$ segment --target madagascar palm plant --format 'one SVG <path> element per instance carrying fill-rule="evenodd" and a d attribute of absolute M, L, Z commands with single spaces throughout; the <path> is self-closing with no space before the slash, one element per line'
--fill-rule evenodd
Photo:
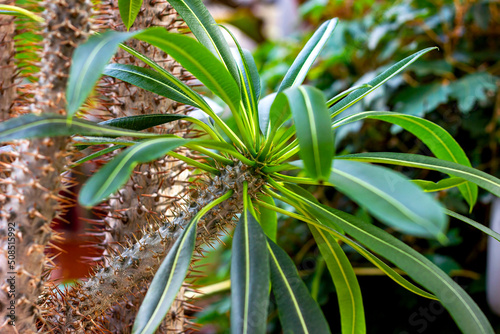
<path fill-rule="evenodd" d="M 95 206 L 118 190 L 128 179 L 135 166 L 169 155 L 191 165 L 204 175 L 204 183 L 194 188 L 179 214 L 171 221 L 161 222 L 133 245 L 111 260 L 86 281 L 65 293 L 57 320 L 64 330 L 89 329 L 82 322 L 98 310 L 110 307 L 128 287 L 154 275 L 153 281 L 136 317 L 133 333 L 154 333 L 167 313 L 189 270 L 192 255 L 229 225 L 235 225 L 231 265 L 231 332 L 236 333 L 265 333 L 270 290 L 274 294 L 283 331 L 287 333 L 329 333 L 329 326 L 316 301 L 312 298 L 288 255 L 276 243 L 276 212 L 301 220 L 308 225 L 331 274 L 340 305 L 342 333 L 366 333 L 364 311 L 358 282 L 341 244 L 349 245 L 403 287 L 425 298 L 440 300 L 464 333 L 494 333 L 487 318 L 464 290 L 428 259 L 390 234 L 347 213 L 321 204 L 301 185 L 332 187 L 348 196 L 381 222 L 403 233 L 446 242 L 447 216 L 453 216 L 473 225 L 500 241 L 500 235 L 479 224 L 448 210 L 429 192 L 457 187 L 472 209 L 480 187 L 500 197 L 500 180 L 473 168 L 461 147 L 442 127 L 419 117 L 386 111 L 367 111 L 342 118 L 343 112 L 434 48 L 424 49 L 398 62 L 369 82 L 328 99 L 322 91 L 303 83 L 309 69 L 335 29 L 337 19 L 324 22 L 307 43 L 286 74 L 277 92 L 262 98 L 258 72 L 251 54 L 242 48 L 228 31 L 237 47 L 231 51 L 218 26 L 200 0 L 169 0 L 172 5 L 187 23 L 196 40 L 189 36 L 170 33 L 161 28 L 151 28 L 136 32 L 107 32 L 93 36 L 75 51 L 66 93 L 67 117 L 53 114 L 29 114 L 0 123 L 0 140 L 4 142 L 24 138 L 72 136 L 76 146 L 110 145 L 105 149 L 91 154 L 77 162 L 82 163 L 116 150 L 122 150 L 86 182 L 79 195 L 79 202 L 88 207 Z M 101 75 L 110 76 L 202 111 L 190 115 L 152 114 L 119 118 L 101 123 L 85 121 L 75 115 L 90 94 Z M 376 119 L 397 125 L 416 136 L 431 150 L 435 157 L 403 153 L 368 153 L 335 155 L 334 129 L 362 119 Z M 149 43 L 173 57 L 223 103 L 231 115 L 230 122 L 215 112 L 205 96 L 189 87 L 159 65 L 123 43 L 132 38 Z M 154 126 L 181 120 L 190 122 L 205 134 L 202 138 L 189 138 L 141 131 Z M 438 171 L 450 176 L 437 183 L 409 179 L 400 173 L 375 164 L 397 165 Z M 142 61 L 150 68 L 107 63 L 119 47 Z M 125 25 L 130 27 L 138 10 L 131 6 L 121 11 Z M 198 152 L 205 159 L 194 159 L 174 152 L 179 146 Z M 405 279 L 384 262 L 381 257 L 405 271 L 422 289 Z M 294 210 L 286 211 L 276 201 L 289 204 Z"/>

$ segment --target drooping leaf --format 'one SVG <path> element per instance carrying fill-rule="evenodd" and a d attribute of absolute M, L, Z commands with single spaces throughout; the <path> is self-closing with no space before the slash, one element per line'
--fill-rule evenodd
<path fill-rule="evenodd" d="M 145 115 L 138 115 L 122 117 L 112 119 L 97 123 L 100 125 L 104 125 L 116 127 L 124 129 L 128 129 L 138 131 L 144 130 L 155 126 L 164 124 L 178 120 L 188 117 L 184 115 L 172 114 L 147 114 Z"/>
<path fill-rule="evenodd" d="M 432 50 L 437 49 L 436 47 L 432 47 L 419 51 L 408 57 L 400 61 L 389 68 L 369 82 L 367 84 L 371 86 L 371 88 L 366 88 L 357 90 L 349 95 L 331 108 L 330 107 L 330 112 L 333 117 L 340 113 L 354 104 L 376 89 L 385 82 L 403 70 L 408 66 L 415 61 L 420 57 L 426 53 Z"/>
<path fill-rule="evenodd" d="M 458 177 L 448 177 L 450 178 L 445 178 L 436 182 L 429 181 L 425 180 L 412 180 L 412 182 L 416 184 L 420 187 L 426 192 L 433 192 L 440 191 L 448 189 L 459 186 L 467 182 L 466 180 Z"/>
<path fill-rule="evenodd" d="M 296 87 L 302 84 L 310 68 L 333 32 L 338 22 L 338 18 L 334 18 L 323 23 L 315 32 L 311 38 L 306 44 L 299 54 L 286 74 L 278 90 L 279 93 L 290 87 Z"/>
<path fill-rule="evenodd" d="M 23 115 L 0 123 L 0 142 L 4 142 L 19 139 L 41 138 L 46 137 L 69 136 L 76 134 L 86 136 L 104 136 L 113 137 L 128 136 L 138 138 L 145 138 L 160 137 L 160 135 L 151 133 L 146 133 L 103 125 L 79 119 L 75 119 L 69 124 L 66 117 L 56 114 L 45 113 L 40 115 L 32 114 Z"/>
<path fill-rule="evenodd" d="M 328 233 L 320 229 L 310 225 L 310 229 L 330 272 L 334 283 L 339 305 L 341 318 L 341 329 L 343 334 L 353 334 L 357 333 L 361 334 L 366 333 L 366 328 L 361 290 L 352 266 L 344 252 L 335 239 Z"/>
<path fill-rule="evenodd" d="M 485 226 L 467 217 L 447 209 L 445 212 L 448 215 L 464 222 L 480 230 L 500 242 L 500 233 L 496 232 Z"/>
<path fill-rule="evenodd" d="M 88 41 L 77 47 L 73 54 L 68 82 L 66 90 L 67 110 L 67 116 L 72 117 L 79 109 L 93 89 L 104 68 L 118 48 L 118 45 L 139 32 L 124 32 L 108 31 L 102 34 L 96 34 L 91 36 Z"/>
<path fill-rule="evenodd" d="M 259 224 L 247 209 L 241 215 L 240 220 L 235 230 L 232 246 L 231 269 L 231 333 L 265 333 L 267 322 L 267 314 L 269 299 L 269 285 L 270 273 L 266 238 Z"/>
<path fill-rule="evenodd" d="M 379 220 L 405 233 L 426 237 L 434 237 L 445 240 L 444 232 L 447 227 L 447 220 L 442 207 L 431 195 L 425 193 L 416 185 L 403 175 L 383 167 L 342 160 L 335 160 L 329 180 L 337 189 L 365 208 Z"/>
<path fill-rule="evenodd" d="M 156 273 L 145 297 L 137 314 L 132 331 L 133 334 L 154 334 L 166 315 L 176 297 L 178 292 L 181 287 L 190 265 L 193 252 L 196 240 L 197 223 L 199 219 L 194 218 L 188 225 L 183 228 L 180 235 L 170 250 Z"/>
<path fill-rule="evenodd" d="M 353 248 L 360 254 L 377 267 L 397 283 L 406 289 L 418 295 L 431 299 L 436 299 L 434 296 L 423 290 L 411 283 L 382 261 L 363 247 L 346 236 L 344 231 L 337 225 L 330 221 L 330 228 L 327 232 L 333 235 L 337 239 L 342 241 Z M 318 215 L 314 209 L 314 207 L 319 205 L 319 203 L 315 197 L 304 189 L 298 186 L 292 184 L 288 184 L 283 188 L 293 191 L 291 192 L 285 192 L 285 196 L 292 200 L 297 205 L 307 212 L 312 217 L 321 221 L 323 219 L 321 215 Z M 310 224 L 311 224 L 311 221 L 303 220 Z M 290 194 L 294 194 L 291 197 Z"/>
<path fill-rule="evenodd" d="M 207 48 L 188 36 L 168 32 L 162 28 L 150 28 L 135 36 L 135 38 L 149 43 L 159 48 L 176 60 L 207 87 L 229 105 L 231 110 L 238 110 L 240 99 L 239 89 L 237 83 L 224 66 Z"/>
<path fill-rule="evenodd" d="M 107 75 L 121 80 L 146 90 L 184 104 L 190 105 L 200 109 L 202 107 L 183 91 L 179 86 L 177 82 L 173 82 L 164 76 L 157 72 L 149 69 L 132 65 L 116 64 L 108 64 L 104 70 L 102 75 Z M 200 96 L 198 100 L 203 98 Z"/>
<path fill-rule="evenodd" d="M 310 177 L 316 180 L 323 180 L 327 179 L 330 173 L 331 162 L 334 154 L 334 139 L 330 124 L 330 120 L 326 106 L 326 100 L 322 92 L 314 88 L 306 86 L 302 86 L 295 88 L 291 88 L 282 93 L 287 97 L 288 102 L 296 127 L 296 133 L 300 148 L 299 155 L 303 161 L 306 172 Z"/>
<path fill-rule="evenodd" d="M 271 270 L 271 280 L 273 293 L 276 299 L 280 320 L 284 333 L 305 333 L 309 334 L 322 333 L 330 333 L 329 327 L 319 306 L 309 293 L 307 288 L 302 280 L 299 276 L 296 268 L 292 261 L 282 249 L 272 241 L 268 239 L 269 258 Z"/>
<path fill-rule="evenodd" d="M 231 74 L 234 79 L 237 83 L 239 78 L 236 64 L 228 45 L 215 21 L 201 0 L 169 0 L 169 2 L 172 6 L 180 15 L 189 27 L 199 42 L 205 46 L 226 68 Z"/>
<path fill-rule="evenodd" d="M 465 166 L 471 167 L 471 164 L 464 151 L 451 135 L 439 125 L 424 119 L 418 117 L 392 112 L 375 111 L 371 112 L 364 112 L 346 117 L 334 123 L 333 127 L 338 127 L 356 121 L 367 118 L 380 120 L 400 126 L 413 134 L 421 140 L 431 151 L 437 158 L 461 164 Z M 460 191 L 472 209 L 477 199 L 478 190 L 476 185 L 469 183 L 459 186 Z"/>
<path fill-rule="evenodd" d="M 143 0 L 118 0 L 118 5 L 121 18 L 128 31 L 133 24 L 141 8 Z"/>
<path fill-rule="evenodd" d="M 383 152 L 377 152 L 375 153 L 366 153 L 343 155 L 335 158 L 349 160 L 397 165 L 433 170 L 459 177 L 476 184 L 480 187 L 491 192 L 493 194 L 500 197 L 500 180 L 488 174 L 473 168 L 431 157 L 414 154 Z"/>
<path fill-rule="evenodd" d="M 92 206 L 97 204 L 115 191 L 126 182 L 129 176 L 137 164 L 152 161 L 161 157 L 170 151 L 182 145 L 186 144 L 189 140 L 178 138 L 158 138 L 139 143 L 130 147 L 122 152 L 93 175 L 82 188 L 79 195 L 79 202 L 85 206 Z"/>
<path fill-rule="evenodd" d="M 329 220 L 340 226 L 350 235 L 370 249 L 384 257 L 402 269 L 417 282 L 432 292 L 449 312 L 463 332 L 472 334 L 476 333 L 493 334 L 494 332 L 486 317 L 474 301 L 462 288 L 440 269 L 424 256 L 388 233 L 372 224 L 368 224 L 357 218 L 341 211 L 319 205 L 321 206 L 314 209 L 328 221 L 323 221 L 327 229 Z"/>

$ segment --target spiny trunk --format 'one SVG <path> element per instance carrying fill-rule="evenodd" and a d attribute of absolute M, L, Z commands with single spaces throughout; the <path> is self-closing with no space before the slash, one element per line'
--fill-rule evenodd
<path fill-rule="evenodd" d="M 107 264 L 109 255 L 120 254 L 129 240 L 143 237 L 143 230 L 152 230 L 147 226 L 153 221 L 162 221 L 174 202 L 178 202 L 185 193 L 186 187 L 181 181 L 186 178 L 186 173 L 181 173 L 186 167 L 175 161 L 166 159 L 138 167 L 126 185 L 114 196 L 110 199 L 102 210 L 106 229 L 99 247 L 104 248 L 104 257 L 100 260 Z M 102 95 L 102 106 L 107 106 L 99 113 L 102 118 L 109 118 L 156 113 L 183 113 L 186 108 L 173 101 L 112 78 L 102 78 L 99 90 Z M 124 300 L 111 308 L 103 319 L 101 325 L 113 333 L 130 333 L 138 309 L 150 284 L 150 280 L 143 280 L 135 287 L 123 292 Z M 185 25 L 173 8 L 166 1 L 145 1 L 131 30 L 145 29 L 151 26 L 162 26 L 173 32 Z M 126 44 L 161 64 L 164 68 L 178 76 L 183 81 L 190 77 L 173 59 L 144 42 L 133 40 Z M 119 18 L 118 2 L 111 0 L 99 5 L 95 29 L 101 31 L 109 28 L 119 31 L 125 31 L 124 27 Z M 177 314 L 176 318 L 168 316 L 163 327 L 180 332 L 184 330 L 184 309 L 172 309 L 169 314 Z M 139 66 L 145 66 L 121 49 L 114 58 L 114 62 Z M 176 133 L 180 135 L 186 134 L 185 124 L 177 124 L 158 127 L 154 131 Z M 179 300 L 173 308 L 182 306 L 183 295 L 179 295 Z"/>
<path fill-rule="evenodd" d="M 209 243 L 215 239 L 220 232 L 225 230 L 228 225 L 233 223 L 236 216 L 242 210 L 242 184 L 246 179 L 249 183 L 249 193 L 251 197 L 258 192 L 262 181 L 244 166 L 239 164 L 222 170 L 220 175 L 207 180 L 205 187 L 200 187 L 192 193 L 185 208 L 178 210 L 173 220 L 163 222 L 156 231 L 144 233 L 143 237 L 136 243 L 130 245 L 118 256 L 112 258 L 106 266 L 98 269 L 93 276 L 83 283 L 64 292 L 56 292 L 48 298 L 46 308 L 53 308 L 55 316 L 48 319 L 58 332 L 69 333 L 82 333 L 97 330 L 93 321 L 121 299 L 124 291 L 131 290 L 146 280 L 151 280 L 161 262 L 191 219 L 204 207 L 230 190 L 234 191 L 233 196 L 208 212 L 198 224 L 197 246 L 196 250 L 201 253 L 201 245 Z M 63 294 L 63 298 L 59 298 L 59 294 Z M 64 313 L 63 317 L 57 316 Z"/>
<path fill-rule="evenodd" d="M 15 263 L 8 267 L 9 272 L 1 272 L 0 302 L 1 304 L 0 319 L 7 319 L 8 305 L 15 305 L 15 328 L 7 322 L 0 324 L 0 332 L 5 333 L 33 333 L 37 331 L 36 322 L 40 312 L 37 302 L 43 287 L 43 274 L 46 269 L 47 261 L 44 251 L 53 236 L 50 224 L 61 208 L 59 192 L 64 189 L 61 184 L 61 173 L 64 169 L 67 142 L 66 138 L 44 139 L 28 141 L 19 141 L 12 145 L 17 158 L 7 166 L 9 176 L 2 181 L 5 186 L 5 200 L 2 204 L 0 225 L 4 236 L 9 234 L 9 227 L 14 228 L 15 250 Z M 46 9 L 42 15 L 46 22 L 42 32 L 43 44 L 38 82 L 34 86 L 33 99 L 30 110 L 37 113 L 63 113 L 65 106 L 64 94 L 71 56 L 77 43 L 84 41 L 89 30 L 89 20 L 90 2 L 74 0 L 54 0 L 43 4 Z M 11 285 L 15 280 L 15 296 L 7 294 Z"/>
<path fill-rule="evenodd" d="M 15 50 L 14 45 L 14 34 L 15 28 L 13 16 L 4 15 L 0 15 L 0 48 L 1 52 L 0 57 L 0 122 L 6 120 L 10 117 L 12 107 L 16 94 L 15 87 L 16 67 L 14 61 Z M 0 4 L 7 5 L 13 5 L 15 1 L 9 0 L 0 0 Z"/>

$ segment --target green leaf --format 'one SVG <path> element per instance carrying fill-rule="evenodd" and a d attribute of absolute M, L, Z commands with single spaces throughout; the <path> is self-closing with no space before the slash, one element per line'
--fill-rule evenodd
<path fill-rule="evenodd" d="M 442 207 L 431 195 L 425 193 L 402 174 L 393 171 L 382 167 L 342 160 L 335 160 L 329 181 L 340 191 L 365 208 L 379 220 L 405 233 L 425 237 L 436 237 L 442 240 L 446 239 L 444 232 L 447 226 L 447 220 Z"/>
<path fill-rule="evenodd" d="M 380 120 L 400 126 L 413 134 L 421 140 L 431 151 L 437 158 L 461 164 L 465 166 L 471 167 L 471 164 L 464 151 L 451 135 L 439 125 L 424 119 L 418 117 L 402 114 L 390 112 L 381 112 L 375 111 L 373 112 L 364 112 L 343 118 L 332 125 L 335 128 L 356 121 L 367 118 Z M 472 209 L 477 200 L 478 190 L 476 185 L 469 183 L 459 186 L 460 191 Z"/>
<path fill-rule="evenodd" d="M 66 90 L 67 110 L 67 116 L 72 117 L 78 110 L 92 91 L 104 68 L 116 51 L 120 43 L 137 34 L 137 32 L 129 33 L 123 32 L 107 31 L 106 33 L 93 35 L 83 44 L 77 47 L 73 54 L 69 77 Z"/>
<path fill-rule="evenodd" d="M 258 218 L 260 224 L 265 234 L 269 238 L 274 242 L 276 242 L 277 234 L 277 224 L 278 224 L 276 212 L 270 209 L 255 204 L 257 210 Z M 274 199 L 270 196 L 260 192 L 257 196 L 258 200 L 266 203 L 270 205 L 275 206 Z"/>
<path fill-rule="evenodd" d="M 389 68 L 369 82 L 367 84 L 371 86 L 371 88 L 366 88 L 357 90 L 349 95 L 331 108 L 330 107 L 330 112 L 333 117 L 340 113 L 354 104 L 376 89 L 388 80 L 393 77 L 414 62 L 420 57 L 426 53 L 432 50 L 437 49 L 437 47 L 430 47 L 415 53 L 412 55 L 400 61 Z"/>
<path fill-rule="evenodd" d="M 238 110 L 240 102 L 240 93 L 237 83 L 227 70 L 208 49 L 193 39 L 187 36 L 168 32 L 162 28 L 150 28 L 135 36 L 135 38 L 149 43 L 159 48 L 176 60 L 187 70 L 205 85 L 209 89 L 227 103 L 232 111 Z"/>
<path fill-rule="evenodd" d="M 299 54 L 286 74 L 278 90 L 279 93 L 290 87 L 296 87 L 302 84 L 310 68 L 321 51 L 332 34 L 338 22 L 337 17 L 323 23 L 315 32 L 311 38 L 306 44 Z"/>
<path fill-rule="evenodd" d="M 459 186 L 463 184 L 468 181 L 458 177 L 450 177 L 437 181 L 439 182 L 435 182 L 424 180 L 412 180 L 413 183 L 417 185 L 421 188 L 426 192 L 433 192 L 440 191 L 448 189 Z"/>
<path fill-rule="evenodd" d="M 101 156 L 114 151 L 121 148 L 126 147 L 123 145 L 116 145 L 98 151 L 87 156 L 81 159 L 80 159 L 71 165 L 70 168 L 73 168 L 83 163 Z"/>
<path fill-rule="evenodd" d="M 87 207 L 94 206 L 121 187 L 125 183 L 137 164 L 152 161 L 161 157 L 178 147 L 189 142 L 188 140 L 177 138 L 157 138 L 139 143 L 123 151 L 91 177 L 81 189 L 79 197 L 79 201 L 82 205 Z"/>
<path fill-rule="evenodd" d="M 184 104 L 190 105 L 200 109 L 202 107 L 192 99 L 182 90 L 178 87 L 177 82 L 172 82 L 159 73 L 149 69 L 131 65 L 117 64 L 108 64 L 103 72 L 103 75 L 107 75 L 121 80 L 146 90 Z"/>
<path fill-rule="evenodd" d="M 446 214 L 450 216 L 460 220 L 480 230 L 500 242 L 500 234 L 481 224 L 465 216 L 459 214 L 450 210 L 445 210 Z"/>
<path fill-rule="evenodd" d="M 371 86 L 367 84 L 362 84 L 364 85 L 355 86 L 348 89 L 338 94 L 327 101 L 327 107 L 329 108 L 331 107 L 340 100 L 342 99 L 351 93 L 357 90 L 365 88 L 371 88 Z"/>
<path fill-rule="evenodd" d="M 121 18 L 128 31 L 132 26 L 137 16 L 140 11 L 143 1 L 144 0 L 118 0 L 118 5 Z"/>
<path fill-rule="evenodd" d="M 328 178 L 334 151 L 334 142 L 333 133 L 330 124 L 330 120 L 326 106 L 326 100 L 322 92 L 315 88 L 306 86 L 302 86 L 295 88 L 291 88 L 282 93 L 286 95 L 296 127 L 296 133 L 300 148 L 299 155 L 303 161 L 306 172 L 310 177 L 316 180 L 324 180 Z"/>
<path fill-rule="evenodd" d="M 328 232 L 354 249 L 373 264 L 376 266 L 397 283 L 408 290 L 423 297 L 431 299 L 436 299 L 434 296 L 423 290 L 417 287 L 404 278 L 391 268 L 363 247 L 344 235 L 345 233 L 338 225 L 334 225 L 331 221 L 329 226 L 335 230 L 329 229 Z M 292 200 L 296 205 L 300 205 L 302 210 L 308 212 L 310 216 L 321 221 L 323 216 L 317 214 L 316 211 L 310 209 L 320 204 L 313 195 L 300 187 L 288 183 L 284 189 L 291 189 L 293 196 L 290 196 L 290 193 L 285 192 L 285 196 Z M 310 224 L 311 224 L 311 221 L 303 220 Z"/>
<path fill-rule="evenodd" d="M 317 302 L 312 298 L 300 277 L 292 261 L 282 249 L 268 238 L 268 243 L 269 257 L 271 269 L 271 280 L 272 288 L 278 307 L 279 316 L 284 333 L 292 333 L 296 334 L 303 333 L 313 334 L 320 333 L 330 333 L 329 327 Z"/>
<path fill-rule="evenodd" d="M 180 15 L 189 27 L 197 39 L 202 44 L 215 56 L 220 60 L 231 74 L 234 80 L 238 82 L 239 77 L 236 64 L 228 45 L 215 21 L 201 0 L 169 0 L 169 2 Z M 197 55 L 195 53 L 191 55 Z"/>
<path fill-rule="evenodd" d="M 138 138 L 144 138 L 161 137 L 157 134 L 138 132 L 99 124 L 79 119 L 75 119 L 69 125 L 67 118 L 58 114 L 45 113 L 40 115 L 32 114 L 23 115 L 0 123 L 0 142 L 4 142 L 19 139 L 41 138 L 46 137 L 69 136 L 76 134 L 86 136 L 104 136 L 113 137 L 128 136 Z"/>
<path fill-rule="evenodd" d="M 37 22 L 41 23 L 45 22 L 43 18 L 37 14 L 23 8 L 17 6 L 0 4 L 0 15 L 8 15 L 21 16 L 25 16 Z"/>
<path fill-rule="evenodd" d="M 167 80 L 170 86 L 177 89 L 181 95 L 189 97 L 201 109 L 206 112 L 212 110 L 208 104 L 203 97 L 172 74 L 156 63 L 144 55 L 129 47 L 121 43 L 120 48 L 132 55 L 136 57 L 157 71 L 157 73 L 163 76 L 163 81 Z"/>
<path fill-rule="evenodd" d="M 264 333 L 266 330 L 267 314 L 269 299 L 269 277 L 270 273 L 266 238 L 259 224 L 247 209 L 242 214 L 235 230 L 232 244 L 231 271 L 231 333 Z"/>
<path fill-rule="evenodd" d="M 336 157 L 341 159 L 388 164 L 419 168 L 439 171 L 448 174 L 465 179 L 474 183 L 497 196 L 500 197 L 500 180 L 488 174 L 473 168 L 464 166 L 459 164 L 431 157 L 414 154 L 383 152 L 378 152 L 374 153 L 369 153 L 353 154 Z"/>
<path fill-rule="evenodd" d="M 357 218 L 341 211 L 319 205 L 313 209 L 329 221 L 341 226 L 346 232 L 370 249 L 384 257 L 405 271 L 417 282 L 434 293 L 447 309 L 463 332 L 470 334 L 483 333 L 493 334 L 494 332 L 485 316 L 471 297 L 456 283 L 440 269 L 424 256 L 399 240 L 376 226 L 368 224 Z M 328 221 L 324 226 L 328 228 Z"/>
<path fill-rule="evenodd" d="M 175 299 L 189 268 L 196 240 L 197 221 L 200 220 L 195 217 L 184 229 L 170 250 L 156 273 L 145 297 L 137 314 L 132 331 L 133 334 L 154 334 L 166 315 L 172 303 Z"/>
<path fill-rule="evenodd" d="M 116 127 L 124 129 L 128 129 L 138 131 L 144 130 L 155 126 L 183 119 L 188 117 L 184 115 L 172 114 L 148 114 L 146 115 L 139 115 L 116 118 L 101 122 L 97 123 L 100 125 L 104 125 Z"/>
<path fill-rule="evenodd" d="M 310 229 L 331 274 L 337 294 L 339 304 L 341 319 L 341 328 L 343 334 L 366 333 L 366 328 L 361 290 L 352 266 L 344 252 L 338 243 L 329 233 L 310 225 Z"/>

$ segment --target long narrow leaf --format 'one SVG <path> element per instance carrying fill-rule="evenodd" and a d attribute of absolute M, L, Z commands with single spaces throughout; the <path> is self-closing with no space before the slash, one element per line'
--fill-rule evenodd
<path fill-rule="evenodd" d="M 450 313 L 464 333 L 473 334 L 493 334 L 494 332 L 486 317 L 471 297 L 455 282 L 427 258 L 388 233 L 373 225 L 365 223 L 355 217 L 341 211 L 321 206 L 315 210 L 318 214 L 340 226 L 348 233 L 367 247 L 389 260 L 408 273 L 413 279 L 436 295 Z"/>
<path fill-rule="evenodd" d="M 196 240 L 196 232 L 198 219 L 193 219 L 184 229 L 168 253 L 155 275 L 146 295 L 136 316 L 135 322 L 132 331 L 133 334 L 154 334 L 164 318 L 181 287 L 190 265 L 193 252 Z"/>
<path fill-rule="evenodd" d="M 307 334 L 326 333 L 330 333 L 329 327 L 317 302 L 312 298 L 300 277 L 292 261 L 282 249 L 268 238 L 269 261 L 270 259 L 272 289 L 277 303 L 279 316 L 283 329 L 283 333 L 293 333 L 297 334 L 302 333 Z"/>
<path fill-rule="evenodd" d="M 108 64 L 103 72 L 103 75 L 107 75 L 121 80 L 146 90 L 184 104 L 190 105 L 200 109 L 202 107 L 192 99 L 173 82 L 167 79 L 162 75 L 155 71 L 149 69 L 131 65 L 117 64 Z"/>
<path fill-rule="evenodd" d="M 224 66 L 207 48 L 200 44 L 190 37 L 178 34 L 170 33 L 162 28 L 150 28 L 135 36 L 135 38 L 149 43 L 159 48 L 170 55 L 176 60 L 186 69 L 229 105 L 231 110 L 238 110 L 240 99 L 239 89 L 237 83 Z"/>
<path fill-rule="evenodd" d="M 480 230 L 500 242 L 500 233 L 497 232 L 467 217 L 454 212 L 450 210 L 446 210 L 446 214 L 457 219 L 462 221 Z"/>
<path fill-rule="evenodd" d="M 338 103 L 333 106 L 330 110 L 332 117 L 337 115 L 357 102 L 376 89 L 385 82 L 399 73 L 420 57 L 429 51 L 437 49 L 437 47 L 432 47 L 419 51 L 408 57 L 400 61 L 389 68 L 369 82 L 367 84 L 372 88 L 366 88 L 357 90 L 349 95 Z"/>
<path fill-rule="evenodd" d="M 159 138 L 142 142 L 133 146 L 122 152 L 90 178 L 80 191 L 79 202 L 85 206 L 92 206 L 97 204 L 115 191 L 126 182 L 129 176 L 137 164 L 152 161 L 161 157 L 170 151 L 190 141 L 177 138 Z"/>
<path fill-rule="evenodd" d="M 138 115 L 116 118 L 101 122 L 97 123 L 100 125 L 104 125 L 116 127 L 124 129 L 139 131 L 147 129 L 155 126 L 164 124 L 186 118 L 187 116 L 183 115 L 173 114 L 148 114 L 146 115 Z"/>
<path fill-rule="evenodd" d="M 311 38 L 306 44 L 299 54 L 286 74 L 278 90 L 279 93 L 290 87 L 296 87 L 302 84 L 310 68 L 321 51 L 332 34 L 337 24 L 338 20 L 335 18 L 323 23 L 315 32 Z"/>
<path fill-rule="evenodd" d="M 316 180 L 323 180 L 327 179 L 330 173 L 331 162 L 334 154 L 334 142 L 333 133 L 330 126 L 328 112 L 325 105 L 326 100 L 323 94 L 315 88 L 305 86 L 301 86 L 296 88 L 291 88 L 282 93 L 287 97 L 289 106 L 296 126 L 296 133 L 300 148 L 299 155 L 303 161 L 306 172 L 310 177 Z"/>
<path fill-rule="evenodd" d="M 0 15 L 8 15 L 21 16 L 25 16 L 37 22 L 42 23 L 44 22 L 44 19 L 40 16 L 38 14 L 17 6 L 0 4 Z"/>
<path fill-rule="evenodd" d="M 316 217 L 322 217 L 321 223 L 314 225 L 342 237 L 336 230 L 336 226 L 340 226 L 343 230 L 368 248 L 384 257 L 402 269 L 417 282 L 434 293 L 437 297 L 450 312 L 452 316 L 464 333 L 471 334 L 479 333 L 490 334 L 494 333 L 487 319 L 473 300 L 465 291 L 447 275 L 427 258 L 396 238 L 372 224 L 368 224 L 357 218 L 344 212 L 334 209 L 298 196 L 289 191 L 285 194 L 291 199 L 299 200 L 309 205 L 308 211 L 313 212 Z"/>
<path fill-rule="evenodd" d="M 266 238 L 259 224 L 247 209 L 242 214 L 239 222 L 235 230 L 232 246 L 231 269 L 231 332 L 244 334 L 251 333 L 264 333 L 266 328 L 268 303 L 269 303 L 269 277 L 270 273 Z"/>
<path fill-rule="evenodd" d="M 332 127 L 337 127 L 367 118 L 380 120 L 400 126 L 413 134 L 421 140 L 432 152 L 437 158 L 461 164 L 468 167 L 472 166 L 464 151 L 451 135 L 445 130 L 437 124 L 421 118 L 409 115 L 391 112 L 370 111 L 361 113 L 346 117 L 334 123 Z M 467 182 L 466 184 L 458 186 L 460 191 L 472 209 L 477 199 L 478 190 L 476 185 Z"/>
<path fill-rule="evenodd" d="M 118 5 L 121 18 L 128 31 L 132 26 L 140 10 L 143 0 L 118 0 Z"/>
<path fill-rule="evenodd" d="M 405 166 L 439 171 L 443 173 L 453 175 L 474 183 L 497 196 L 500 197 L 500 179 L 478 170 L 455 163 L 431 157 L 414 154 L 383 152 L 377 152 L 375 153 L 365 153 L 345 155 L 337 157 L 339 159 L 352 160 L 366 162 L 370 162 Z"/>
<path fill-rule="evenodd" d="M 78 135 L 89 136 L 102 136 L 115 137 L 128 136 L 138 138 L 146 138 L 161 137 L 161 135 L 150 133 L 146 133 L 99 124 L 79 119 L 75 119 L 69 124 L 66 117 L 56 114 L 47 113 L 39 115 L 33 114 L 26 114 L 0 123 L 0 142 L 4 142 L 19 139 L 24 139 L 50 137 Z"/>
<path fill-rule="evenodd" d="M 180 15 L 189 27 L 200 43 L 210 50 L 212 54 L 221 61 L 237 82 L 239 77 L 236 64 L 228 45 L 215 21 L 201 0 L 169 0 L 169 2 Z"/>
<path fill-rule="evenodd" d="M 368 164 L 357 163 L 353 161 L 335 160 L 329 181 L 340 191 L 347 195 L 357 203 L 367 208 L 369 212 L 383 222 L 403 232 L 419 236 L 445 238 L 444 231 L 447 226 L 447 220 L 442 207 L 431 195 L 425 193 L 402 174 L 393 171 L 389 169 Z"/>
<path fill-rule="evenodd" d="M 66 90 L 67 110 L 68 117 L 72 117 L 79 109 L 93 89 L 104 68 L 116 51 L 121 43 L 138 33 L 133 31 L 129 33 L 123 32 L 108 31 L 102 34 L 97 34 L 90 37 L 88 41 L 76 48 L 73 54 L 68 82 Z"/>
<path fill-rule="evenodd" d="M 343 334 L 353 334 L 357 333 L 361 334 L 366 333 L 366 328 L 363 304 L 360 287 L 353 269 L 347 257 L 342 249 L 335 239 L 328 233 L 311 225 L 310 229 L 330 272 L 334 283 L 339 305 L 341 318 L 341 329 Z"/>

